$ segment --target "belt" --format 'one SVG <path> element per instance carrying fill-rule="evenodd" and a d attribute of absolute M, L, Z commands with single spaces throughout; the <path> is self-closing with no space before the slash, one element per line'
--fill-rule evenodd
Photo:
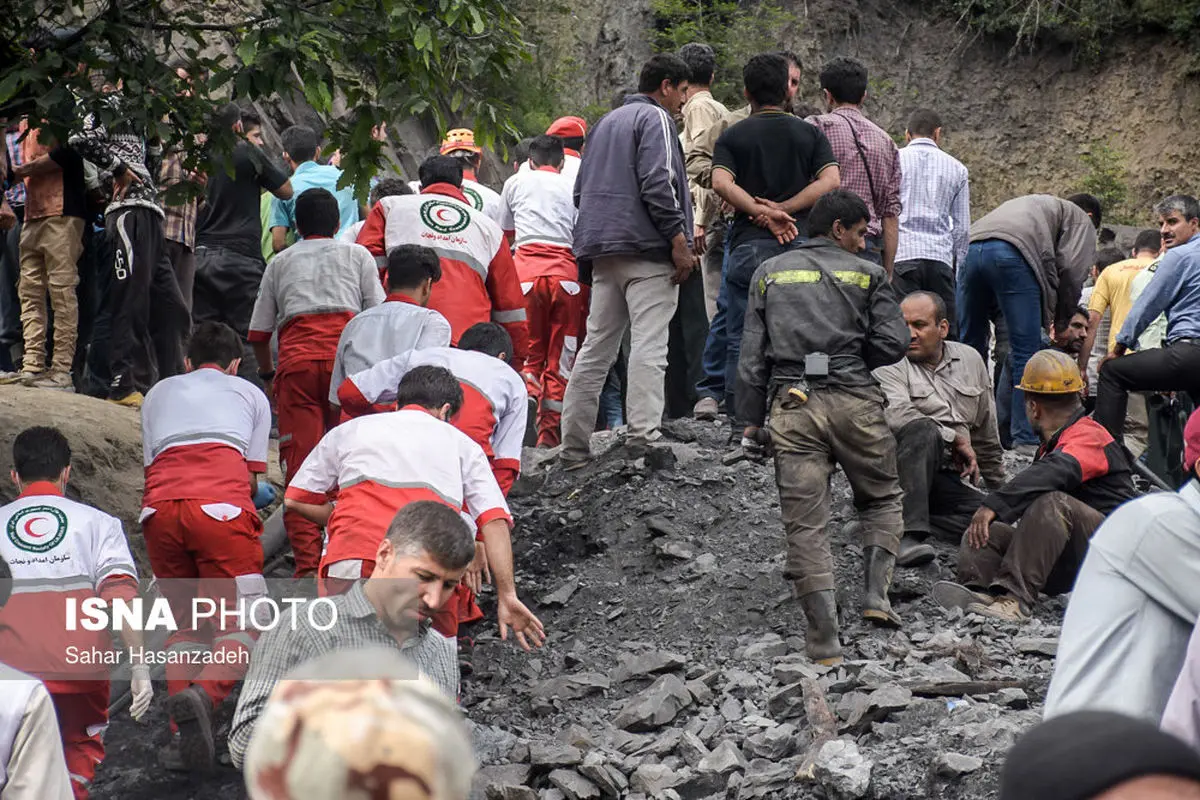
<path fill-rule="evenodd" d="M 1167 342 L 1167 346 L 1172 346 L 1178 344 L 1189 344 L 1200 345 L 1200 337 L 1179 337 L 1171 340 Z"/>

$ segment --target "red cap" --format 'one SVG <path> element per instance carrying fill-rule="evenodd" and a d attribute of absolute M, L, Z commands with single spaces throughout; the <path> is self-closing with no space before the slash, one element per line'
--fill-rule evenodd
<path fill-rule="evenodd" d="M 1185 445 L 1184 458 L 1186 471 L 1191 473 L 1200 457 L 1200 408 L 1190 415 L 1184 429 L 1184 441 Z"/>
<path fill-rule="evenodd" d="M 555 120 L 549 127 L 546 132 L 547 135 L 557 136 L 565 138 L 581 138 L 586 136 L 587 130 L 587 124 L 585 120 L 576 116 L 567 116 Z"/>

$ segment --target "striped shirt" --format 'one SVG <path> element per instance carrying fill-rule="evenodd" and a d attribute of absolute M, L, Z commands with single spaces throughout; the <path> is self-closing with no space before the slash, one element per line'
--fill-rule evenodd
<path fill-rule="evenodd" d="M 164 158 L 160 174 L 160 200 L 164 213 L 163 233 L 164 239 L 177 242 L 191 250 L 195 249 L 198 198 L 194 195 L 177 204 L 168 204 L 163 197 L 169 189 L 191 179 L 184 167 L 182 153 L 172 152 Z"/>
<path fill-rule="evenodd" d="M 916 138 L 900 151 L 902 211 L 899 220 L 900 233 L 896 261 L 933 260 L 952 267 L 965 261 L 969 245 L 970 211 L 968 170 L 961 162 L 943 151 L 930 138 Z"/>
<path fill-rule="evenodd" d="M 13 130 L 5 133 L 5 141 L 10 169 L 23 165 L 23 160 L 19 140 L 23 130 Z M 12 207 L 23 207 L 26 202 L 26 188 L 23 180 L 17 179 L 5 191 L 5 197 Z"/>
<path fill-rule="evenodd" d="M 898 217 L 901 212 L 901 170 L 897 147 L 885 131 L 865 117 L 856 107 L 843 106 L 827 114 L 807 118 L 807 121 L 819 127 L 828 139 L 840 168 L 841 188 L 857 194 L 866 204 L 871 214 L 867 232 L 869 236 L 879 236 L 882 230 L 881 217 Z"/>

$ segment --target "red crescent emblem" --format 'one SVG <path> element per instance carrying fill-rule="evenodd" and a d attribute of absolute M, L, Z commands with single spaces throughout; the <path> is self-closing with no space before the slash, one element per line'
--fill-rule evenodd
<path fill-rule="evenodd" d="M 444 207 L 439 207 L 435 212 L 436 218 L 441 222 L 449 224 L 445 214 L 450 210 Z"/>
<path fill-rule="evenodd" d="M 36 517 L 31 517 L 24 523 L 24 534 L 30 537 L 37 539 L 43 538 L 48 534 L 38 534 L 32 531 L 32 524 L 40 518 Z"/>

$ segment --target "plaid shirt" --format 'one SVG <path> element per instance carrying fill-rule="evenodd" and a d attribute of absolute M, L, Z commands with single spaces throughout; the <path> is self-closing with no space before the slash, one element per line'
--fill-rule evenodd
<path fill-rule="evenodd" d="M 185 181 L 187 174 L 184 169 L 182 154 L 174 152 L 164 158 L 160 174 L 160 202 L 164 212 L 163 235 L 166 240 L 178 242 L 193 251 L 195 246 L 198 198 L 193 197 L 180 205 L 167 205 L 165 198 L 166 190 Z"/>
<path fill-rule="evenodd" d="M 429 678 L 452 700 L 457 700 L 459 680 L 456 641 L 431 630 L 428 620 L 423 621 L 417 634 L 400 645 L 381 622 L 363 591 L 363 583 L 359 582 L 347 593 L 329 598 L 336 609 L 336 619 L 330 619 L 325 604 L 312 606 L 313 621 L 323 626 L 336 622 L 329 630 L 322 631 L 310 626 L 308 612 L 297 613 L 297 630 L 291 630 L 290 619 L 263 633 L 252 653 L 251 661 L 228 736 L 228 746 L 234 765 L 241 768 L 256 725 L 276 684 L 291 670 L 310 659 L 338 650 L 378 646 L 395 648 L 412 661 L 422 674 Z"/>
<path fill-rule="evenodd" d="M 863 116 L 857 108 L 844 106 L 830 113 L 808 118 L 809 122 L 818 126 L 827 137 L 840 167 L 841 187 L 856 194 L 865 201 L 871 216 L 867 232 L 869 236 L 878 236 L 882 232 L 880 217 L 899 217 L 901 210 L 901 171 L 898 150 L 891 138 L 885 131 Z M 855 133 L 862 148 L 861 154 L 855 142 Z"/>
<path fill-rule="evenodd" d="M 23 164 L 21 153 L 21 147 L 18 141 L 22 132 L 21 130 L 5 132 L 5 142 L 10 168 L 14 168 Z M 24 206 L 26 202 L 26 188 L 23 180 L 15 180 L 11 186 L 5 191 L 5 197 L 12 207 Z"/>
<path fill-rule="evenodd" d="M 940 262 L 952 267 L 964 263 L 969 245 L 970 210 L 968 170 L 961 162 L 943 151 L 929 138 L 916 138 L 899 152 L 902 174 L 901 193 L 903 208 L 899 221 L 900 231 L 896 262 L 924 259 Z"/>

